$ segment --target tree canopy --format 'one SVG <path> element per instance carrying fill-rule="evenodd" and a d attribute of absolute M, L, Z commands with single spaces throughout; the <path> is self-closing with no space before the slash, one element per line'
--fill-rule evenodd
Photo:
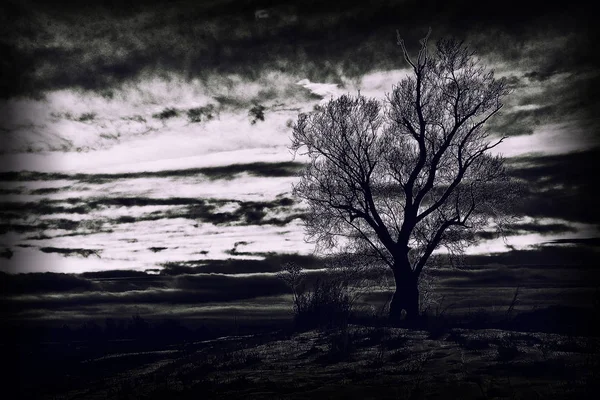
<path fill-rule="evenodd" d="M 503 107 L 502 98 L 509 92 L 505 79 L 496 79 L 471 49 L 461 41 L 451 38 L 443 38 L 437 42 L 433 51 L 428 48 L 428 35 L 421 43 L 421 48 L 416 58 L 411 58 L 401 38 L 398 42 L 411 72 L 395 86 L 384 101 L 358 96 L 345 95 L 332 100 L 308 114 L 300 114 L 294 127 L 292 149 L 308 156 L 309 161 L 294 189 L 294 194 L 307 202 L 309 209 L 306 224 L 306 235 L 316 242 L 321 250 L 337 248 L 343 244 L 350 244 L 360 251 L 369 251 L 393 269 L 398 292 L 400 281 L 417 281 L 430 256 L 439 247 L 444 246 L 455 255 L 477 239 L 476 231 L 501 226 L 510 211 L 510 205 L 516 194 L 500 155 L 491 155 L 489 150 L 501 143 L 504 138 L 487 130 L 486 123 Z"/>

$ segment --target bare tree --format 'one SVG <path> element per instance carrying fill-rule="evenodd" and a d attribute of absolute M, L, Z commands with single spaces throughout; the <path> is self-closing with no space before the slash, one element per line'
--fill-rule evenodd
<path fill-rule="evenodd" d="M 422 272 L 434 250 L 444 245 L 452 254 L 459 254 L 477 239 L 475 231 L 493 226 L 501 227 L 515 193 L 500 156 L 491 156 L 488 151 L 502 142 L 503 138 L 494 138 L 485 125 L 502 107 L 501 99 L 508 91 L 505 81 L 495 79 L 472 50 L 461 41 L 445 38 L 437 41 L 434 52 L 427 49 L 429 33 L 422 41 L 417 58 L 411 58 L 402 40 L 398 37 L 404 58 L 410 67 L 411 75 L 397 84 L 384 102 L 362 96 L 345 95 L 331 101 L 309 114 L 300 114 L 293 128 L 292 150 L 307 155 L 309 160 L 298 184 L 294 186 L 294 194 L 308 203 L 309 212 L 305 222 L 307 237 L 317 243 L 317 250 L 334 249 L 353 245 L 362 252 L 367 248 L 392 270 L 397 289 L 390 304 L 390 318 L 398 318 L 404 309 L 409 320 L 418 316 L 419 304 L 418 282 Z"/>

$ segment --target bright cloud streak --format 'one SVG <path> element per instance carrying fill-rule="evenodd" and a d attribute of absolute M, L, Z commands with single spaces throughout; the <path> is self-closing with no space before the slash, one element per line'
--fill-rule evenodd
<path fill-rule="evenodd" d="M 551 155 L 582 151 L 588 150 L 592 147 L 600 145 L 600 140 L 592 136 L 585 130 L 570 122 L 566 122 L 558 124 L 548 124 L 537 127 L 532 135 L 512 136 L 507 138 L 499 145 L 490 151 L 494 154 L 501 154 L 507 157 L 512 157 L 529 154 Z"/>
<path fill-rule="evenodd" d="M 83 248 L 100 250 L 99 256 L 91 255 L 87 257 L 77 256 L 66 257 L 55 253 L 43 253 L 34 247 L 15 247 L 13 256 L 9 259 L 0 259 L 0 271 L 13 272 L 54 272 L 75 273 L 116 269 L 126 269 L 141 270 L 158 268 L 160 263 L 195 260 L 242 259 L 263 259 L 257 255 L 238 255 L 229 253 L 236 242 L 247 242 L 237 251 L 311 254 L 313 250 L 312 244 L 304 242 L 300 220 L 283 227 L 267 225 L 261 226 L 238 226 L 216 227 L 210 224 L 201 224 L 197 225 L 193 221 L 181 219 L 164 219 L 158 224 L 154 221 L 141 221 L 126 227 L 114 227 L 111 232 L 74 236 L 55 236 L 48 239 L 32 240 L 27 241 L 40 247 L 73 248 Z M 152 251 L 151 248 L 166 248 L 160 251 Z"/>

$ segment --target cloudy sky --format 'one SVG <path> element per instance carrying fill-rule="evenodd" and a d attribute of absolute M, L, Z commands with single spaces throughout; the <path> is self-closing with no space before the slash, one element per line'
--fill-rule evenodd
<path fill-rule="evenodd" d="M 491 129 L 509 138 L 494 150 L 504 155 L 513 175 L 529 182 L 522 203 L 514 206 L 527 216 L 513 226 L 506 242 L 492 238 L 469 250 L 469 254 L 503 253 L 517 255 L 536 250 L 545 263 L 544 252 L 567 246 L 578 254 L 597 254 L 600 216 L 595 185 L 600 147 L 598 110 L 600 86 L 593 15 L 589 8 L 573 1 L 556 6 L 541 2 L 507 1 L 490 10 L 483 2 L 385 1 L 356 2 L 288 1 L 188 1 L 168 2 L 134 0 L 81 2 L 9 1 L 2 9 L 0 131 L 2 138 L 1 189 L 0 272 L 93 272 L 112 270 L 152 271 L 202 266 L 204 273 L 271 273 L 282 256 L 299 257 L 310 265 L 313 246 L 303 241 L 302 209 L 290 193 L 302 161 L 289 152 L 291 126 L 298 113 L 347 92 L 382 99 L 408 72 L 395 39 L 397 29 L 412 52 L 417 51 L 419 39 L 432 27 L 432 39 L 453 35 L 466 40 L 498 77 L 507 77 L 513 91 Z M 194 278 L 186 275 L 177 283 L 186 286 Z"/>

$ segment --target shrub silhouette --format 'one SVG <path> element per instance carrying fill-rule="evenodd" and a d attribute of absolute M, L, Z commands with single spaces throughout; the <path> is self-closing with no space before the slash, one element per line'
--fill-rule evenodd
<path fill-rule="evenodd" d="M 284 265 L 278 276 L 292 289 L 294 305 L 294 326 L 299 330 L 341 328 L 347 327 L 352 307 L 352 303 L 348 294 L 348 287 L 343 281 L 333 274 L 329 274 L 324 278 L 318 278 L 308 289 L 305 274 L 301 270 L 299 266 L 293 263 L 289 263 Z"/>
<path fill-rule="evenodd" d="M 301 294 L 295 312 L 295 323 L 298 328 L 334 328 L 347 326 L 348 320 L 351 310 L 351 303 L 348 296 L 341 283 L 332 280 L 318 279 L 315 283 L 311 291 Z"/>

